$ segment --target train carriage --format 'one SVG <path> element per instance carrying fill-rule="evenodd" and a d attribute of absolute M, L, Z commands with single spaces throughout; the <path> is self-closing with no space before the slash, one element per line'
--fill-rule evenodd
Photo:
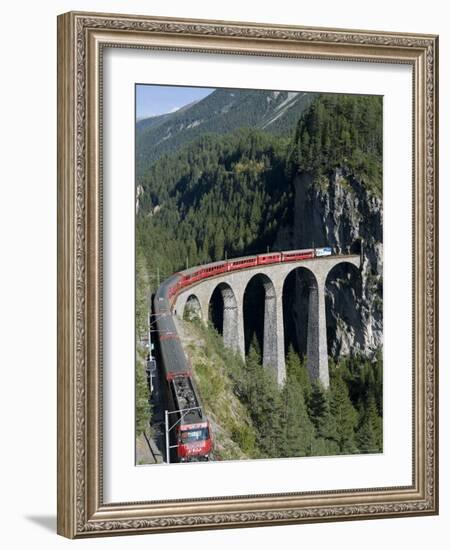
<path fill-rule="evenodd" d="M 314 258 L 315 254 L 314 249 L 312 248 L 310 249 L 294 250 L 282 253 L 282 261 L 285 262 L 296 261 Z"/>
<path fill-rule="evenodd" d="M 260 265 L 265 265 L 269 264 L 278 263 L 282 261 L 282 257 L 281 253 L 277 252 L 279 253 L 272 253 L 262 254 L 257 256 L 257 264 Z"/>
<path fill-rule="evenodd" d="M 176 445 L 176 459 L 180 462 L 207 460 L 212 450 L 212 442 L 208 420 L 203 410 L 198 391 L 192 378 L 191 368 L 180 341 L 170 307 L 170 303 L 177 290 L 182 279 L 182 274 L 176 274 L 164 282 L 157 291 L 154 298 L 154 310 L 159 338 L 159 345 L 161 357 L 161 367 L 166 383 L 166 394 L 168 406 L 170 426 L 176 426 L 171 432 L 172 436 L 171 445 Z"/>
<path fill-rule="evenodd" d="M 240 259 L 232 260 L 228 261 L 227 263 L 228 267 L 228 271 L 232 271 L 245 268 L 253 267 L 257 266 L 257 257 L 255 256 L 253 257 L 248 257 Z"/>

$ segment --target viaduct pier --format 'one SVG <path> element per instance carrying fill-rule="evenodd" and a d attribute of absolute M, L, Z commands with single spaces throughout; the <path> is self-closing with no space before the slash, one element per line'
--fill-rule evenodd
<path fill-rule="evenodd" d="M 293 271 L 300 268 L 306 271 L 309 289 L 307 340 L 307 367 L 312 380 L 319 380 L 325 388 L 329 388 L 329 380 L 325 299 L 325 288 L 327 277 L 331 270 L 339 264 L 347 263 L 359 268 L 361 262 L 360 255 L 332 255 L 283 263 L 283 262 L 261 265 L 224 273 L 201 280 L 185 288 L 175 296 L 172 306 L 172 313 L 182 318 L 187 307 L 193 307 L 204 322 L 208 322 L 209 307 L 213 293 L 218 289 L 223 297 L 223 337 L 225 346 L 237 351 L 245 360 L 244 315 L 244 295 L 249 282 L 257 275 L 262 279 L 264 290 L 264 324 L 263 347 L 263 366 L 275 369 L 278 383 L 282 384 L 286 378 L 283 312 L 283 289 L 286 278 Z M 180 273 L 184 274 L 194 271 L 198 267 Z M 208 264 L 200 267 L 207 268 L 215 264 Z"/>

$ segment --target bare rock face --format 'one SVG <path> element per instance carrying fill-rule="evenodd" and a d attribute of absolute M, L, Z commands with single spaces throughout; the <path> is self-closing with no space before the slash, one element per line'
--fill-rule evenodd
<path fill-rule="evenodd" d="M 336 170 L 331 177 L 313 181 L 310 175 L 303 174 L 294 180 L 295 194 L 293 226 L 280 232 L 276 246 L 296 248 L 331 246 L 337 254 L 362 253 L 362 266 L 360 271 L 349 264 L 342 264 L 333 269 L 328 276 L 326 287 L 327 317 L 327 337 L 329 354 L 336 359 L 351 354 L 359 354 L 368 358 L 373 357 L 382 344 L 383 317 L 382 313 L 383 287 L 382 277 L 383 261 L 382 199 L 370 191 L 364 183 L 348 175 L 342 170 Z M 294 308 L 294 316 L 297 324 L 306 323 L 307 307 L 305 291 L 298 289 Z M 298 342 L 298 348 L 303 351 L 305 343 Z M 297 334 L 303 331 L 298 327 Z"/>

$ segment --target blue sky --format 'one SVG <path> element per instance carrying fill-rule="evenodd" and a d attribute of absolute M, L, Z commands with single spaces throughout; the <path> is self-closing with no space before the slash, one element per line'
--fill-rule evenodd
<path fill-rule="evenodd" d="M 180 86 L 173 86 L 147 85 L 138 84 L 136 87 L 136 116 L 137 120 L 174 111 L 187 104 L 205 97 L 215 90 L 211 88 L 188 87 Z"/>

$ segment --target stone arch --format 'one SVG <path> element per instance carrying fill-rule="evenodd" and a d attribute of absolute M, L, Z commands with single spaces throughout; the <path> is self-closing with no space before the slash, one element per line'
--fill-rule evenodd
<path fill-rule="evenodd" d="M 303 289 L 300 297 L 303 304 L 301 311 L 303 317 L 300 322 L 301 327 L 306 335 L 306 362 L 309 374 L 312 380 L 319 380 L 325 388 L 329 388 L 328 354 L 326 333 L 325 298 L 325 290 L 322 264 L 315 263 L 310 269 L 300 266 L 295 266 L 289 273 L 295 270 L 298 273 L 302 273 L 304 277 L 303 284 Z"/>
<path fill-rule="evenodd" d="M 311 281 L 317 285 L 318 284 L 317 277 L 313 269 L 310 268 L 305 265 L 294 265 L 286 272 L 285 276 L 285 280 L 291 273 L 300 269 L 303 270 L 307 272 L 307 276 L 311 278 Z"/>
<path fill-rule="evenodd" d="M 309 308 L 310 293 L 312 288 L 317 292 L 318 286 L 317 277 L 311 269 L 305 266 L 295 266 L 287 272 L 283 282 L 282 290 L 283 296 L 283 319 L 285 339 L 285 346 L 286 354 L 291 344 L 295 351 L 301 355 L 307 356 Z"/>
<path fill-rule="evenodd" d="M 190 294 L 186 299 L 182 313 L 182 318 L 191 321 L 195 319 L 203 319 L 202 309 L 199 298 L 194 294 Z"/>
<path fill-rule="evenodd" d="M 365 340 L 364 331 L 368 329 L 363 319 L 364 313 L 361 307 L 362 285 L 361 272 L 353 262 L 343 261 L 330 268 L 325 279 L 325 295 L 327 338 L 329 354 L 336 357 L 348 354 L 351 349 L 363 349 Z"/>
<path fill-rule="evenodd" d="M 351 261 L 343 260 L 338 263 L 332 266 L 326 274 L 325 280 L 325 284 L 329 283 L 330 279 L 343 276 L 349 278 L 346 276 L 350 275 L 355 277 L 355 282 L 359 283 L 362 281 L 361 272 L 359 265 Z"/>
<path fill-rule="evenodd" d="M 264 293 L 256 292 L 256 299 L 260 303 L 256 303 L 253 312 L 253 316 L 256 317 L 256 322 L 262 322 L 262 358 L 263 366 L 275 369 L 279 383 L 283 382 L 285 377 L 284 352 L 284 341 L 282 321 L 282 312 L 281 297 L 280 293 L 277 294 L 275 285 L 271 278 L 267 275 L 263 273 L 255 273 L 247 282 L 245 287 L 243 300 L 244 326 L 248 321 L 246 318 L 246 309 L 249 310 L 248 301 L 250 301 L 250 308 L 252 298 L 250 294 L 252 291 L 252 286 L 259 284 L 261 290 L 261 286 Z M 247 330 L 247 336 L 246 349 L 249 345 L 248 338 L 249 332 Z"/>
<path fill-rule="evenodd" d="M 218 331 L 223 335 L 224 345 L 239 352 L 239 336 L 238 332 L 239 328 L 239 313 L 237 300 L 234 292 L 231 286 L 225 282 L 220 282 L 214 289 L 209 299 L 208 306 L 210 313 L 210 318 Z M 218 301 L 221 305 L 218 312 L 213 310 L 217 306 Z M 217 318 L 219 321 L 219 326 L 217 326 Z M 220 302 L 217 299 L 220 298 Z"/>

